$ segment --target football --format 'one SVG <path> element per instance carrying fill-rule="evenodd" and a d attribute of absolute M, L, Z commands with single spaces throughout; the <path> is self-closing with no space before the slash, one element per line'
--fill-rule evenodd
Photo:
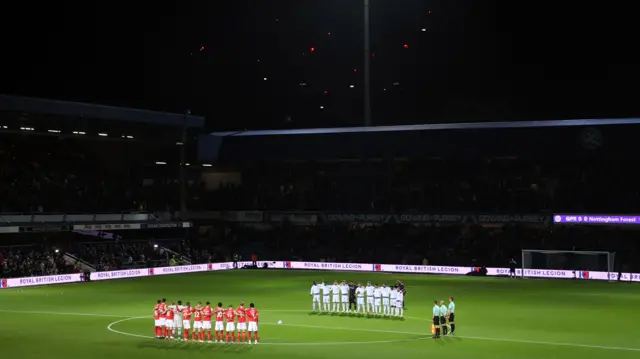
<path fill-rule="evenodd" d="M 278 325 L 281 325 L 283 323 L 280 319 L 278 322 Z"/>

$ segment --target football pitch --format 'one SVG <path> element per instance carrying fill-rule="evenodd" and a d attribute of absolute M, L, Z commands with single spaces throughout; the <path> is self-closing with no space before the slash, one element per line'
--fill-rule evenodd
<path fill-rule="evenodd" d="M 51 359 L 88 358 L 104 359 L 119 358 L 161 359 L 185 356 L 191 358 L 231 357 L 290 358 L 423 358 L 427 356 L 459 359 L 592 358 L 613 357 L 617 359 L 640 358 L 640 288 L 639 284 L 559 280 L 534 280 L 331 272 L 270 270 L 238 270 L 117 280 L 100 282 L 0 290 L 0 341 L 4 358 L 47 358 Z M 226 305 L 254 302 L 260 313 L 260 345 L 185 343 L 154 339 L 152 312 L 155 301 L 162 297 L 172 300 L 222 302 Z M 405 320 L 329 315 L 312 315 L 309 291 L 312 281 L 328 280 L 367 281 L 390 284 L 401 278 L 407 286 Z M 430 320 L 433 300 L 445 300 L 454 295 L 456 303 L 456 336 L 431 339 Z"/>

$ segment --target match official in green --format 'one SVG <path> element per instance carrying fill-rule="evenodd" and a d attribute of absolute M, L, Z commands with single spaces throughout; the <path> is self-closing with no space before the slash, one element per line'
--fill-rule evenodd
<path fill-rule="evenodd" d="M 455 330 L 455 307 L 454 298 L 450 296 L 449 301 L 448 310 L 447 312 L 448 316 L 448 320 L 450 327 L 450 334 L 454 334 Z"/>
<path fill-rule="evenodd" d="M 445 337 L 448 333 L 447 328 L 447 308 L 445 305 L 445 301 L 441 299 L 440 304 L 440 324 L 442 329 L 442 333 Z"/>
<path fill-rule="evenodd" d="M 439 338 L 440 336 L 440 307 L 437 301 L 438 300 L 434 301 L 433 314 L 433 324 L 435 329 L 435 333 L 432 338 Z"/>

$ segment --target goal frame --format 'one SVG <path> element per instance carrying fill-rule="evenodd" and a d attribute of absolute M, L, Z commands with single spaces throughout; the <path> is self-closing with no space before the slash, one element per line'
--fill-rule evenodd
<path fill-rule="evenodd" d="M 587 251 L 565 250 L 549 250 L 527 249 L 521 249 L 521 278 L 529 278 L 525 276 L 525 269 L 536 269 L 534 268 L 525 268 L 525 254 L 528 253 L 556 254 L 565 254 L 590 255 L 606 255 L 607 259 L 607 277 L 610 281 L 614 281 L 612 278 L 611 273 L 616 273 L 615 268 L 615 258 L 616 252 L 602 251 Z M 579 269 L 573 269 L 574 272 L 582 270 L 590 271 L 585 268 Z"/>

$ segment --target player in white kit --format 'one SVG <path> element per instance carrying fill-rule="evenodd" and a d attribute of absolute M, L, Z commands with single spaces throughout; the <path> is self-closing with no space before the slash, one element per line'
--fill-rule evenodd
<path fill-rule="evenodd" d="M 328 285 L 323 281 L 321 287 L 322 291 L 323 309 L 325 312 L 329 312 L 331 308 L 330 295 L 331 287 Z"/>
<path fill-rule="evenodd" d="M 390 295 L 390 311 L 389 315 L 391 316 L 395 316 L 396 308 L 396 294 L 397 296 L 396 288 L 392 286 L 389 291 Z"/>
<path fill-rule="evenodd" d="M 340 303 L 340 287 L 337 281 L 334 281 L 334 285 L 333 283 L 331 290 L 332 294 L 332 312 L 337 312 L 339 311 Z"/>
<path fill-rule="evenodd" d="M 312 311 L 315 312 L 316 310 L 316 303 L 318 307 L 318 311 L 322 311 L 322 309 L 320 301 L 320 288 L 314 280 L 310 291 L 310 295 L 312 296 Z"/>
<path fill-rule="evenodd" d="M 366 306 L 366 312 L 368 313 L 372 313 L 375 311 L 374 304 L 374 288 L 371 284 L 371 282 L 367 282 L 367 285 L 365 289 L 367 299 Z"/>
<path fill-rule="evenodd" d="M 390 314 L 390 292 L 389 287 L 386 286 L 386 284 L 383 284 L 381 289 L 382 299 L 382 307 L 383 315 L 385 316 L 389 316 Z"/>
<path fill-rule="evenodd" d="M 348 299 L 349 293 L 349 287 L 345 280 L 343 281 L 340 286 L 341 298 L 342 309 L 341 311 L 346 314 L 349 310 L 349 297 Z"/>
<path fill-rule="evenodd" d="M 396 316 L 401 317 L 403 317 L 403 309 L 404 305 L 403 300 L 403 294 L 402 292 L 398 290 L 396 294 Z"/>
<path fill-rule="evenodd" d="M 185 307 L 182 305 L 182 301 L 178 301 L 176 306 L 173 302 L 169 307 L 169 310 L 173 310 L 175 314 L 174 315 L 174 321 L 173 325 L 174 331 L 174 335 L 176 335 L 178 340 L 181 340 L 182 336 L 183 322 L 183 315 L 182 311 Z"/>
<path fill-rule="evenodd" d="M 381 289 L 376 283 L 374 286 L 374 300 L 375 314 L 378 315 L 381 313 Z"/>
<path fill-rule="evenodd" d="M 357 310 L 356 312 L 359 313 L 362 309 L 362 313 L 366 313 L 365 302 L 365 290 L 363 286 L 359 285 L 356 289 Z"/>

